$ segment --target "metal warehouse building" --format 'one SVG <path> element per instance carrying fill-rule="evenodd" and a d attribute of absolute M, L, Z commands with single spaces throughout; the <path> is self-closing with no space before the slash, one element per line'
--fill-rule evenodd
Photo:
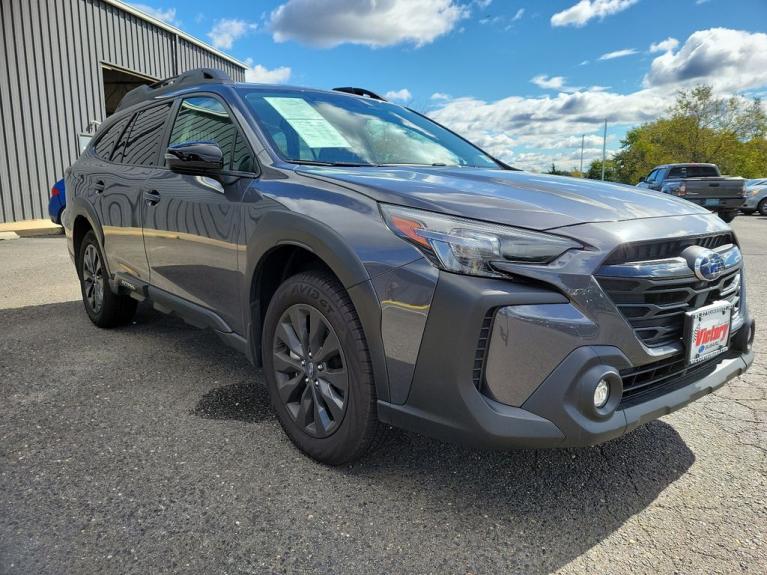
<path fill-rule="evenodd" d="M 192 68 L 207 67 L 223 69 L 235 80 L 244 80 L 245 65 L 175 28 L 117 0 L 0 0 L 0 152 L 0 223 L 47 217 L 47 203 L 50 188 L 78 156 L 81 137 L 112 113 L 123 95 L 136 86 L 173 76 Z"/>

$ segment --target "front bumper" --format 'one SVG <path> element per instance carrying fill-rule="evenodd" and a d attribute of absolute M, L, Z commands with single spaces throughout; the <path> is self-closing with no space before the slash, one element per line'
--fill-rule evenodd
<path fill-rule="evenodd" d="M 732 350 L 692 376 L 671 381 L 658 392 L 637 402 L 620 405 L 608 415 L 596 413 L 591 402 L 593 387 L 604 372 L 620 372 L 633 367 L 632 361 L 617 347 L 600 343 L 599 330 L 560 293 L 530 285 L 441 274 L 432 302 L 409 395 L 402 404 L 379 401 L 379 418 L 389 424 L 446 440 L 492 448 L 588 446 L 610 440 L 642 424 L 680 408 L 745 372 L 753 361 L 753 353 L 739 336 L 753 323 L 748 316 L 733 340 Z M 476 365 L 481 360 L 486 367 L 481 382 L 476 378 Z M 494 318 L 491 329 L 486 318 Z"/>
<path fill-rule="evenodd" d="M 684 361 L 681 341 L 646 344 L 603 285 L 601 275 L 616 268 L 606 263 L 617 247 L 640 245 L 644 242 L 732 233 L 718 217 L 703 213 L 685 216 L 587 224 L 567 228 L 567 234 L 584 242 L 591 249 L 569 252 L 548 266 L 513 264 L 495 265 L 508 274 L 509 280 L 484 279 L 440 272 L 427 296 L 414 288 L 412 265 L 400 268 L 375 288 L 397 304 L 398 321 L 388 320 L 386 307 L 383 314 L 391 398 L 378 404 L 381 419 L 394 425 L 449 440 L 494 447 L 548 447 L 588 445 L 606 441 L 648 421 L 679 408 L 744 372 L 753 362 L 748 335 L 754 329 L 747 305 L 744 274 L 739 259 L 727 260 L 732 269 L 740 270 L 739 311 L 733 318 L 731 350 L 699 369 L 689 368 Z M 593 412 L 593 387 L 608 370 L 622 382 L 618 400 L 600 415 Z M 649 276 L 673 271 L 673 283 L 680 277 L 674 267 L 652 270 Z M 422 317 L 421 323 L 401 321 L 405 312 Z M 699 295 L 684 276 L 681 291 Z M 396 342 L 410 354 L 390 352 Z M 648 270 L 631 265 L 630 270 L 644 275 Z M 420 274 L 421 285 L 428 285 L 427 276 Z M 724 284 L 716 289 L 725 294 Z"/>

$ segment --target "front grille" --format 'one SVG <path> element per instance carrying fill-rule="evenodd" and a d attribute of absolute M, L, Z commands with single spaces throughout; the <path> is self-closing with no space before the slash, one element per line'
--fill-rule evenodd
<path fill-rule="evenodd" d="M 661 279 L 643 278 L 620 279 L 612 277 L 597 277 L 597 281 L 632 327 L 637 337 L 648 347 L 656 347 L 680 342 L 684 335 L 685 313 L 720 300 L 726 300 L 733 304 L 733 318 L 739 312 L 741 274 L 739 269 L 734 269 L 713 282 L 701 281 L 694 277 Z"/>
<path fill-rule="evenodd" d="M 734 243 L 732 233 L 726 232 L 719 234 L 687 237 L 678 239 L 662 240 L 656 240 L 623 244 L 610 254 L 604 265 L 662 259 L 677 257 L 688 247 L 695 245 L 711 249 Z"/>
<path fill-rule="evenodd" d="M 689 365 L 684 358 L 678 357 L 660 361 L 638 367 L 619 371 L 623 381 L 623 394 L 619 408 L 629 407 L 683 387 L 707 375 L 715 370 L 717 365 L 729 355 L 723 354 L 699 364 Z"/>

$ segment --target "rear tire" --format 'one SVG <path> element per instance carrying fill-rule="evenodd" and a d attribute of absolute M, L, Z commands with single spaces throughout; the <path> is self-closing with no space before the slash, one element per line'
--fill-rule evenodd
<path fill-rule="evenodd" d="M 262 352 L 264 371 L 273 407 L 286 434 L 300 450 L 316 460 L 331 465 L 341 465 L 359 458 L 382 440 L 386 428 L 377 420 L 377 401 L 370 357 L 363 329 L 347 292 L 331 274 L 319 270 L 292 276 L 279 286 L 270 302 L 263 325 Z"/>
<path fill-rule="evenodd" d="M 724 222 L 729 223 L 733 221 L 738 214 L 738 210 L 729 210 L 723 211 L 718 213 L 719 216 Z"/>
<path fill-rule="evenodd" d="M 90 230 L 84 237 L 79 251 L 77 268 L 80 280 L 82 297 L 86 312 L 93 323 L 97 326 L 103 328 L 109 328 L 128 323 L 134 316 L 138 301 L 128 296 L 116 294 L 112 292 L 108 282 L 107 272 L 104 262 L 104 257 L 94 232 Z"/>

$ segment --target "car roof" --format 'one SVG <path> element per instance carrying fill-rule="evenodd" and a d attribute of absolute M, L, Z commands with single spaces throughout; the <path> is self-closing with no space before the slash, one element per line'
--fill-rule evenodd
<path fill-rule="evenodd" d="M 712 167 L 716 168 L 718 165 L 711 163 L 702 163 L 688 162 L 686 163 L 673 163 L 661 165 L 656 168 L 662 168 L 685 167 L 692 166 L 697 167 Z"/>

